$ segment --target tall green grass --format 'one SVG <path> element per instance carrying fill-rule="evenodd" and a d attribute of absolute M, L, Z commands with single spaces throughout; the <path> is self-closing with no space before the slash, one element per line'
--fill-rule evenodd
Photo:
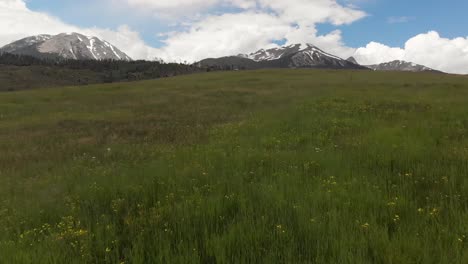
<path fill-rule="evenodd" d="M 6 263 L 468 263 L 468 78 L 447 75 L 361 72 L 356 71 L 276 70 L 203 74 L 156 81 L 0 94 L 0 261 Z"/>

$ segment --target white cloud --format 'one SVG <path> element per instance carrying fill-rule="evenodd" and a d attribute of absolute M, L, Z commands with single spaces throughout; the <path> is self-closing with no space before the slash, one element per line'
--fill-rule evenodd
<path fill-rule="evenodd" d="M 23 1 L 19 0 L 0 0 L 0 45 L 6 44 L 19 38 L 25 37 L 34 34 L 48 33 L 53 34 L 76 29 L 75 27 L 66 24 L 55 18 L 42 13 L 33 12 L 28 9 Z"/>
<path fill-rule="evenodd" d="M 274 10 L 280 17 L 290 23 L 309 24 L 323 23 L 328 22 L 337 25 L 349 24 L 357 20 L 362 18 L 366 15 L 365 12 L 338 4 L 336 0 L 290 0 L 286 1 L 282 0 L 258 0 L 260 4 L 263 8 Z"/>
<path fill-rule="evenodd" d="M 288 32 L 289 27 L 275 16 L 267 14 L 247 12 L 246 13 L 230 14 L 226 14 L 218 16 L 210 16 L 194 24 L 188 31 L 171 34 L 165 42 L 166 46 L 160 50 L 162 57 L 169 60 L 173 60 L 177 58 L 190 61 L 194 61 L 209 57 L 216 57 L 248 52 L 270 45 L 274 40 L 278 40 Z"/>
<path fill-rule="evenodd" d="M 353 23 L 356 19 L 364 17 L 366 12 L 347 6 L 340 5 L 336 0 L 235 0 L 119 0 L 123 3 L 140 10 L 151 11 L 157 16 L 161 16 L 165 17 L 169 16 L 186 15 L 204 11 L 211 8 L 219 6 L 232 6 L 252 11 L 260 11 L 266 13 L 272 11 L 283 19 L 291 23 L 309 22 L 307 23 L 329 22 L 338 25 Z"/>
<path fill-rule="evenodd" d="M 111 0 L 114 1 L 125 1 L 129 7 L 155 12 L 162 12 L 171 13 L 171 10 L 198 11 L 206 10 L 216 5 L 229 5 L 243 9 L 243 11 L 218 15 L 213 15 L 209 13 L 202 15 L 193 15 L 199 20 L 190 22 L 186 30 L 166 33 L 165 47 L 157 49 L 146 44 L 137 32 L 127 26 L 123 25 L 116 30 L 97 28 L 82 28 L 65 23 L 49 14 L 33 11 L 28 8 L 23 0 L 0 0 L 0 45 L 4 45 L 10 42 L 27 36 L 39 34 L 56 34 L 64 32 L 79 32 L 85 34 L 98 36 L 109 41 L 133 58 L 140 59 L 151 59 L 157 57 L 173 61 L 194 61 L 209 57 L 214 57 L 251 52 L 261 48 L 276 46 L 272 41 L 286 39 L 288 43 L 311 42 L 330 52 L 345 56 L 352 54 L 352 49 L 345 47 L 341 39 L 341 31 L 335 31 L 319 37 L 315 28 L 315 23 L 328 22 L 338 25 L 350 23 L 365 16 L 364 12 L 339 5 L 335 0 L 291 0 L 287 3 L 282 0 L 162 0 L 155 1 L 147 0 Z"/>
<path fill-rule="evenodd" d="M 361 64 L 373 64 L 397 60 L 403 60 L 418 63 L 432 68 L 450 73 L 468 74 L 468 38 L 458 38 L 450 39 L 441 37 L 438 32 L 433 31 L 424 34 L 420 34 L 408 40 L 405 44 L 404 48 L 394 48 L 378 43 L 373 42 L 362 48 L 357 49 L 354 56 Z"/>
<path fill-rule="evenodd" d="M 285 39 L 288 44 L 295 43 L 313 43 L 325 50 L 343 57 L 352 55 L 355 50 L 344 46 L 341 36 L 341 32 L 337 30 L 325 35 L 319 36 L 315 27 L 316 23 L 331 23 L 335 25 L 349 24 L 367 15 L 362 11 L 340 5 L 334 0 L 218 0 L 219 4 L 228 4 L 245 10 L 237 13 L 230 13 L 219 15 L 206 15 L 189 26 L 188 30 L 180 32 L 172 32 L 164 41 L 165 45 L 158 54 L 166 60 L 172 60 L 177 57 L 188 61 L 194 61 L 209 57 L 216 57 L 241 53 L 247 53 L 262 48 L 274 46 L 273 41 Z M 155 8 L 152 4 L 147 6 Z"/>
<path fill-rule="evenodd" d="M 152 13 L 156 16 L 161 17 L 167 18 L 180 16 L 195 13 L 215 5 L 220 1 L 218 0 L 123 0 L 125 4 L 125 2 L 131 7 L 138 9 L 140 11 Z"/>
<path fill-rule="evenodd" d="M 257 6 L 257 2 L 252 0 L 225 0 L 225 2 L 239 8 L 245 9 L 249 9 L 256 8 Z"/>
<path fill-rule="evenodd" d="M 0 47 L 9 43 L 28 36 L 40 34 L 57 34 L 65 32 L 79 32 L 83 34 L 97 36 L 110 42 L 133 58 L 152 58 L 156 52 L 156 49 L 152 48 L 145 44 L 137 32 L 124 25 L 115 30 L 96 28 L 82 28 L 64 23 L 59 19 L 45 13 L 37 12 L 28 9 L 23 0 L 0 0 Z"/>
<path fill-rule="evenodd" d="M 342 38 L 341 31 L 337 30 L 333 31 L 328 34 L 324 35 L 317 35 L 317 31 L 314 26 L 304 26 L 302 27 L 295 28 L 287 33 L 285 37 L 287 40 L 287 45 L 291 44 L 302 43 L 311 43 L 319 47 L 328 52 L 339 56 L 343 58 L 347 58 L 353 55 L 356 49 L 348 47 L 343 43 Z"/>
<path fill-rule="evenodd" d="M 359 63 L 365 65 L 369 65 L 396 60 L 404 60 L 405 51 L 400 48 L 395 48 L 389 47 L 383 44 L 375 42 L 371 42 L 365 47 L 358 48 L 353 56 Z"/>
<path fill-rule="evenodd" d="M 0 46 L 30 35 L 43 34 L 56 34 L 64 32 L 78 32 L 89 35 L 94 35 L 107 40 L 135 59 L 152 59 L 156 57 L 172 61 L 196 61 L 204 58 L 246 53 L 262 48 L 274 47 L 276 41 L 286 40 L 286 44 L 301 43 L 312 43 L 329 52 L 345 58 L 352 55 L 362 64 L 373 64 L 396 60 L 406 60 L 451 73 L 468 73 L 468 38 L 444 38 L 434 31 L 418 35 L 408 40 L 403 47 L 392 47 L 372 41 L 364 47 L 356 49 L 346 46 L 342 38 L 341 31 L 337 30 L 320 36 L 316 29 L 316 23 L 329 23 L 337 25 L 349 24 L 365 16 L 365 13 L 353 7 L 338 4 L 337 0 L 171 0 L 105 0 L 113 2 L 125 3 L 127 7 L 149 11 L 153 13 L 162 12 L 170 13 L 172 9 L 194 12 L 188 21 L 184 19 L 184 29 L 170 32 L 160 32 L 159 36 L 165 38 L 163 48 L 154 48 L 144 42 L 138 32 L 125 25 L 120 26 L 116 30 L 100 28 L 84 28 L 68 24 L 51 15 L 30 10 L 27 6 L 25 0 L 0 0 Z M 227 5 L 241 9 L 233 13 L 216 14 L 213 10 Z"/>
<path fill-rule="evenodd" d="M 158 53 L 158 49 L 150 46 L 142 40 L 141 36 L 138 32 L 133 30 L 127 25 L 121 25 L 117 30 L 113 30 L 96 28 L 89 29 L 82 31 L 89 35 L 94 35 L 99 37 L 111 43 L 127 54 L 134 59 L 144 59 L 149 60 L 156 59 Z"/>

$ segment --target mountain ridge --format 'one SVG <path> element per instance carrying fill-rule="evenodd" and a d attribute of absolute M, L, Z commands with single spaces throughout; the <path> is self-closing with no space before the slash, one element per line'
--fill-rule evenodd
<path fill-rule="evenodd" d="M 79 33 L 61 33 L 57 35 L 51 35 L 43 34 L 24 38 L 6 45 L 0 48 L 0 53 L 9 53 L 17 55 L 27 55 L 43 59 L 43 58 L 85 60 L 122 60 L 131 61 L 132 59 L 126 54 L 108 42 L 97 37 L 84 35 Z"/>
<path fill-rule="evenodd" d="M 215 67 L 230 67 L 246 69 L 271 68 L 320 68 L 343 69 L 369 69 L 365 67 L 345 60 L 339 57 L 324 51 L 316 46 L 311 44 L 290 44 L 292 45 L 268 49 L 261 49 L 255 52 L 248 54 L 240 54 L 236 56 L 227 56 L 219 58 L 211 58 L 202 60 L 198 64 L 202 66 Z"/>
<path fill-rule="evenodd" d="M 417 63 L 400 60 L 396 60 L 388 62 L 372 65 L 367 65 L 365 66 L 375 71 L 397 71 L 418 72 L 435 72 L 442 73 L 442 72 Z"/>
<path fill-rule="evenodd" d="M 209 58 L 199 61 L 196 65 L 218 69 L 250 69 L 273 68 L 319 68 L 342 69 L 356 69 L 380 71 L 436 72 L 441 72 L 417 63 L 398 60 L 372 65 L 361 65 L 354 57 L 350 57 L 346 60 L 323 50 L 312 44 L 291 44 L 286 46 L 263 49 L 247 54 L 241 54 L 216 58 Z M 42 34 L 28 37 L 15 41 L 0 48 L 0 53 L 9 53 L 17 55 L 23 55 L 32 56 L 41 59 L 60 59 L 83 60 L 120 60 L 131 61 L 132 59 L 126 54 L 108 42 L 92 36 L 88 36 L 78 33 L 62 33 L 57 35 Z"/>

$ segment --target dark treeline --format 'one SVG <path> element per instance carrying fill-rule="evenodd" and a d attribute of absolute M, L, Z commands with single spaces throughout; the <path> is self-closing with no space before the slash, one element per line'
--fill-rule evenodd
<path fill-rule="evenodd" d="M 54 65 L 58 62 L 57 61 L 50 59 L 41 59 L 30 56 L 22 55 L 18 55 L 7 53 L 0 53 L 0 64 L 6 65 L 23 66 L 30 66 L 34 65 L 47 66 Z"/>
<path fill-rule="evenodd" d="M 21 67 L 42 67 L 47 68 L 49 73 L 55 69 L 61 72 L 67 70 L 71 72 L 75 71 L 89 71 L 95 74 L 92 83 L 104 83 L 150 79 L 160 78 L 193 73 L 214 70 L 196 65 L 192 65 L 177 63 L 165 63 L 162 61 L 145 61 L 141 60 L 133 61 L 102 60 L 103 61 L 89 60 L 70 60 L 51 58 L 40 59 L 35 57 L 23 55 L 17 55 L 6 53 L 0 54 L 0 65 L 5 65 Z M 66 78 L 68 77 L 60 73 L 60 78 Z M 78 84 L 87 84 L 81 80 Z"/>

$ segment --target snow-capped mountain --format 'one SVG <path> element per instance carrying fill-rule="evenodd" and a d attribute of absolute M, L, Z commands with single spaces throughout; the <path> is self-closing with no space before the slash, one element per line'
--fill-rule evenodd
<path fill-rule="evenodd" d="M 351 56 L 352 57 L 350 57 L 346 60 L 348 61 L 355 64 L 360 65 L 355 58 Z"/>
<path fill-rule="evenodd" d="M 297 44 L 295 45 L 291 45 L 277 48 L 267 49 L 269 50 L 261 49 L 256 52 L 249 54 L 241 54 L 237 56 L 250 59 L 258 62 L 261 61 L 266 61 L 279 59 L 283 57 L 300 51 L 302 46 L 303 45 Z"/>
<path fill-rule="evenodd" d="M 130 57 L 108 42 L 92 36 L 87 36 L 77 33 L 64 33 L 53 36 L 51 35 L 40 35 L 28 37 L 14 42 L 5 46 L 0 49 L 0 53 L 9 53 L 23 55 L 28 55 L 41 58 L 58 58 L 82 60 L 131 60 Z"/>
<path fill-rule="evenodd" d="M 216 66 L 220 67 L 227 66 L 232 66 L 250 69 L 255 68 L 310 68 L 363 69 L 368 69 L 364 67 L 353 63 L 326 52 L 311 44 L 294 44 L 292 45 L 269 49 L 262 49 L 256 52 L 249 54 L 240 54 L 236 56 L 217 58 L 219 59 L 207 59 L 200 62 L 201 65 L 208 66 Z"/>
<path fill-rule="evenodd" d="M 376 71 L 400 71 L 419 72 L 438 72 L 438 71 L 425 66 L 410 62 L 403 61 L 399 60 L 395 60 L 390 62 L 373 65 L 367 65 L 366 67 Z"/>

